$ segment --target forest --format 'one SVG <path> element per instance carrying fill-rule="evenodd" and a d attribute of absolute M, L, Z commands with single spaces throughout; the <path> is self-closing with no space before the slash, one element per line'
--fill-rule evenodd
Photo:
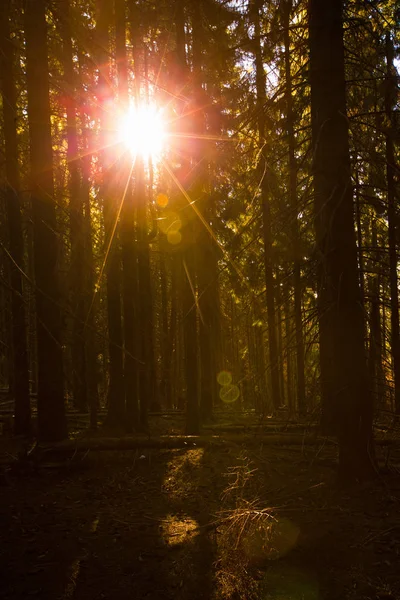
<path fill-rule="evenodd" d="M 245 600 L 400 599 L 399 557 L 400 551 L 400 335 L 399 306 L 400 182 L 400 5 L 394 0 L 0 0 L 0 581 L 7 600 L 36 596 L 41 599 L 178 599 Z"/>

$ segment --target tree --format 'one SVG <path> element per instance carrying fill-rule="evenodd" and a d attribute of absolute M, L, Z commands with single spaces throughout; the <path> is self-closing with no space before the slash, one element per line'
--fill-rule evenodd
<path fill-rule="evenodd" d="M 105 236 L 106 240 L 103 263 L 106 271 L 107 313 L 109 368 L 108 407 L 107 424 L 112 427 L 118 426 L 125 402 L 125 395 L 123 371 L 123 337 L 121 307 L 121 260 L 119 244 L 119 210 L 121 198 L 117 196 L 116 190 L 120 191 L 121 187 L 116 185 L 116 173 L 113 141 L 113 117 L 114 99 L 110 79 L 109 38 L 109 29 L 111 21 L 111 4 L 105 0 L 97 0 L 96 7 L 96 27 L 98 78 L 96 94 L 99 106 L 99 118 L 101 134 L 101 142 L 100 147 L 102 182 L 101 187 L 101 195 L 103 206 Z"/>
<path fill-rule="evenodd" d="M 395 68 L 393 63 L 394 57 L 393 41 L 388 31 L 385 36 L 386 50 L 386 61 L 385 102 L 386 125 L 385 130 L 387 194 L 388 211 L 388 232 L 389 254 L 390 286 L 391 310 L 391 347 L 393 363 L 395 410 L 396 415 L 400 416 L 400 339 L 399 316 L 398 281 L 397 272 L 398 265 L 396 214 L 396 184 L 395 180 L 396 164 L 394 138 L 396 128 L 394 122 L 392 106 L 396 100 L 397 90 Z"/>
<path fill-rule="evenodd" d="M 302 316 L 302 297 L 301 264 L 297 188 L 297 163 L 295 155 L 296 147 L 294 128 L 293 94 L 291 68 L 290 39 L 290 21 L 292 9 L 292 0 L 286 0 L 283 4 L 283 31 L 285 50 L 286 107 L 289 165 L 289 190 L 292 225 L 291 238 L 293 250 L 293 279 L 294 301 L 294 323 L 296 343 L 295 347 L 296 365 L 296 380 L 297 404 L 299 413 L 303 414 L 305 410 L 306 399 L 305 394 L 304 361 L 304 346 Z"/>
<path fill-rule="evenodd" d="M 11 0 L 7 0 L 0 5 L 0 81 L 3 110 L 5 153 L 5 171 L 6 179 L 2 188 L 5 199 L 9 236 L 10 258 L 10 275 L 12 291 L 12 348 L 14 375 L 15 416 L 14 429 L 15 434 L 28 436 L 31 432 L 31 418 L 29 388 L 29 377 L 26 320 L 22 275 L 24 271 L 24 247 L 22 229 L 20 181 L 18 158 L 17 125 L 17 106 L 14 70 L 15 66 L 15 55 L 13 43 L 10 37 L 9 24 L 12 4 Z"/>
<path fill-rule="evenodd" d="M 38 360 L 38 438 L 43 441 L 55 441 L 64 439 L 67 434 L 63 387 L 63 371 L 60 304 L 58 274 L 58 239 L 53 180 L 52 153 L 52 142 L 50 116 L 47 45 L 46 0 L 27 0 L 25 7 L 24 20 L 26 44 L 26 68 L 28 103 L 28 115 L 30 139 L 30 189 L 34 231 L 34 262 L 36 294 L 37 350 Z"/>
<path fill-rule="evenodd" d="M 67 147 L 67 158 L 69 173 L 69 203 L 70 225 L 71 257 L 70 271 L 71 275 L 72 309 L 72 368 L 74 403 L 79 411 L 84 412 L 88 409 L 85 338 L 85 295 L 84 274 L 85 262 L 82 258 L 84 254 L 84 229 L 83 196 L 81 190 L 81 183 L 79 166 L 80 161 L 78 138 L 76 100 L 77 86 L 77 79 L 74 67 L 71 24 L 71 14 L 69 0 L 63 0 L 60 4 L 60 11 L 59 20 L 63 45 L 62 54 L 64 85 L 65 89 L 64 93 L 66 113 Z"/>
<path fill-rule="evenodd" d="M 281 404 L 280 375 L 276 318 L 276 284 L 273 265 L 273 246 L 271 220 L 271 208 L 270 204 L 273 187 L 271 180 L 273 176 L 270 167 L 266 147 L 266 128 L 264 116 L 264 107 L 266 100 L 266 84 L 262 53 L 261 42 L 260 16 L 259 14 L 261 2 L 257 0 L 252 3 L 252 13 L 255 37 L 254 42 L 254 50 L 256 73 L 257 105 L 259 143 L 261 151 L 259 169 L 261 180 L 262 225 L 264 248 L 264 261 L 266 292 L 269 355 L 271 374 L 272 399 L 274 408 L 278 409 Z"/>
<path fill-rule="evenodd" d="M 363 333 L 364 329 L 358 273 L 357 252 L 353 218 L 353 196 L 351 178 L 346 98 L 342 11 L 343 7 L 341 0 L 310 0 L 309 9 L 310 69 L 312 126 L 315 230 L 319 264 L 318 273 L 318 296 L 323 425 L 326 432 L 339 436 L 339 477 L 344 483 L 371 476 L 373 471 L 372 418 L 372 397 L 365 356 Z"/>
<path fill-rule="evenodd" d="M 120 401 L 113 404 L 114 413 L 113 420 L 116 425 L 123 427 L 126 421 L 128 431 L 138 427 L 139 421 L 137 355 L 138 343 L 134 336 L 138 334 L 137 323 L 137 258 L 135 252 L 135 225 L 134 202 L 132 191 L 130 161 L 125 149 L 121 149 L 122 154 L 118 162 L 118 168 L 124 175 L 119 177 L 121 184 L 118 191 L 123 203 L 121 214 L 121 232 L 123 279 L 123 287 L 122 296 L 123 300 L 124 364 L 125 402 Z M 126 40 L 126 25 L 125 0 L 115 0 L 116 50 L 118 85 L 118 105 L 121 112 L 129 110 L 129 97 Z"/>

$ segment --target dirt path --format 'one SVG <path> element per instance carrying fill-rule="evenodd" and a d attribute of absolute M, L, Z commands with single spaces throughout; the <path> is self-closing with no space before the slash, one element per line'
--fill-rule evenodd
<path fill-rule="evenodd" d="M 396 476 L 351 494 L 338 491 L 333 487 L 333 469 L 314 464 L 297 449 L 273 448 L 195 448 L 186 449 L 91 453 L 68 468 L 50 468 L 9 477 L 0 488 L 1 540 L 0 552 L 1 596 L 8 600 L 36 597 L 45 600 L 201 599 L 250 597 L 252 587 L 256 590 L 254 597 L 273 600 L 364 599 L 400 598 L 400 478 Z M 215 526 L 217 511 L 236 507 L 247 512 L 246 522 L 237 518 Z M 256 509 L 271 507 L 269 522 L 256 516 Z M 240 478 L 247 470 L 246 484 Z M 231 485 L 230 494 L 222 494 Z M 258 503 L 248 504 L 258 496 Z"/>

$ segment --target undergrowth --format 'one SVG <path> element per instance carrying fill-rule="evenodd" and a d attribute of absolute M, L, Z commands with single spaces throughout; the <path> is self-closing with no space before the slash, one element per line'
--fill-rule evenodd
<path fill-rule="evenodd" d="M 259 597 L 259 575 L 258 568 L 263 560 L 270 555 L 274 528 L 276 521 L 272 509 L 263 507 L 260 496 L 260 480 L 257 469 L 243 452 L 238 458 L 238 463 L 235 467 L 231 467 L 226 474 L 228 483 L 221 496 L 222 508 L 218 515 L 218 530 L 220 534 L 218 538 L 218 554 L 219 558 L 216 565 L 217 598 L 221 600 L 254 600 Z"/>

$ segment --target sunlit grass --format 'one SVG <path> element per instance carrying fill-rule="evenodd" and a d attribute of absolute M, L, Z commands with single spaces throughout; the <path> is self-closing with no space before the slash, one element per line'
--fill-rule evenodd
<path fill-rule="evenodd" d="M 173 453 L 171 460 L 168 463 L 166 473 L 164 480 L 164 486 L 168 491 L 169 495 L 177 497 L 183 497 L 197 490 L 199 480 L 201 463 L 204 455 L 204 448 L 197 448 L 195 449 L 189 449 L 182 454 L 177 453 Z"/>
<path fill-rule="evenodd" d="M 175 546 L 192 540 L 194 536 L 198 535 L 199 531 L 199 525 L 197 521 L 188 516 L 168 515 L 162 523 L 162 531 L 166 544 L 170 546 Z"/>

